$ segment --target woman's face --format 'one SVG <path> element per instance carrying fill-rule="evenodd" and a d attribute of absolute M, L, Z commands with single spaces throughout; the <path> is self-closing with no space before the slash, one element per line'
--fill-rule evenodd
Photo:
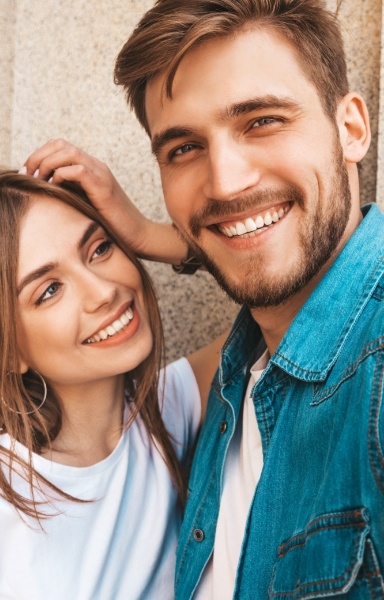
<path fill-rule="evenodd" d="M 148 356 L 152 347 L 152 338 L 140 275 L 136 268 L 120 249 L 110 241 L 102 227 L 75 209 L 58 200 L 42 196 L 34 196 L 21 222 L 18 276 L 18 302 L 19 308 L 18 341 L 23 371 L 30 367 L 41 373 L 54 389 L 78 386 L 115 377 L 134 368 Z"/>

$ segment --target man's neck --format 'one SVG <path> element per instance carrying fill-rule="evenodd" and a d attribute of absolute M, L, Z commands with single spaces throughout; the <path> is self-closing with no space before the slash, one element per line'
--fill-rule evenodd
<path fill-rule="evenodd" d="M 297 293 L 285 302 L 277 306 L 265 308 L 257 308 L 251 309 L 252 316 L 259 326 L 268 349 L 271 356 L 276 350 L 296 315 L 312 293 L 326 272 L 329 268 L 334 259 L 328 262 L 314 278 L 303 288 Z"/>

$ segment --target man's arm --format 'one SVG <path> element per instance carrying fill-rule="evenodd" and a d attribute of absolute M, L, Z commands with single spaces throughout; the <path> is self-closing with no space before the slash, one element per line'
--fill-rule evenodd
<path fill-rule="evenodd" d="M 198 385 L 200 393 L 202 406 L 201 407 L 202 411 L 201 420 L 203 421 L 205 417 L 207 402 L 212 381 L 219 364 L 220 354 L 223 345 L 229 334 L 229 329 L 209 344 L 187 356 L 195 375 Z"/>

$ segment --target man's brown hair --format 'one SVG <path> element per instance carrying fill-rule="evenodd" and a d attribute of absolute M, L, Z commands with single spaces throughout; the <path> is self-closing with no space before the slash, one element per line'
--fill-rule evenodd
<path fill-rule="evenodd" d="M 180 61 L 190 49 L 210 39 L 228 36 L 250 28 L 265 28 L 279 32 L 287 38 L 294 48 L 303 71 L 316 88 L 325 113 L 333 120 L 338 102 L 348 91 L 347 71 L 342 36 L 335 16 L 326 9 L 323 0 L 157 0 L 156 4 L 146 12 L 120 52 L 116 62 L 114 75 L 115 83 L 124 87 L 128 102 L 142 125 L 149 132 L 145 109 L 145 95 L 148 82 L 161 73 L 166 73 L 165 93 L 172 98 L 172 83 Z"/>

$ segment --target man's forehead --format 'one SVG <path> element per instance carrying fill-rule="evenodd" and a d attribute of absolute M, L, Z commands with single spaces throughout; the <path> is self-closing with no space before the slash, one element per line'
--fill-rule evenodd
<path fill-rule="evenodd" d="M 302 69 L 293 45 L 281 34 L 269 29 L 252 28 L 232 36 L 209 40 L 189 50 L 185 55 L 179 65 L 175 75 L 170 96 L 166 92 L 168 74 L 164 72 L 159 74 L 148 83 L 145 97 L 146 113 L 152 136 L 156 129 L 189 122 L 189 116 L 207 113 L 212 109 L 218 117 L 229 111 L 233 112 L 233 105 L 259 97 L 261 102 L 267 97 L 293 98 L 298 104 L 306 86 L 312 88 L 312 96 L 315 89 Z M 168 116 L 172 119 L 169 123 L 162 122 Z"/>

